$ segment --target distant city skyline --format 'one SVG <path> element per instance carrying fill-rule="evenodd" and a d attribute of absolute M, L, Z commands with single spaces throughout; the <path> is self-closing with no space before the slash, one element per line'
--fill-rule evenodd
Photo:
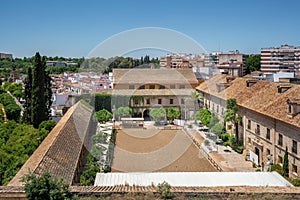
<path fill-rule="evenodd" d="M 0 52 L 11 53 L 16 57 L 25 57 L 33 56 L 38 50 L 42 55 L 51 56 L 76 57 L 86 57 L 97 45 L 114 35 L 127 30 L 146 27 L 160 27 L 177 31 L 189 36 L 202 46 L 207 52 L 220 51 L 227 52 L 231 50 L 238 50 L 242 53 L 260 53 L 260 48 L 275 47 L 285 44 L 296 46 L 300 46 L 300 14 L 298 10 L 300 1 L 294 0 L 281 1 L 277 0 L 271 1 L 264 0 L 242 1 L 233 0 L 215 1 L 199 1 L 195 0 L 179 1 L 160 1 L 156 0 L 150 1 L 140 1 L 136 0 L 124 1 L 99 1 L 95 0 L 91 1 L 76 0 L 72 1 L 42 1 L 34 0 L 24 1 L 12 0 L 0 2 L 1 31 L 0 44 Z"/>

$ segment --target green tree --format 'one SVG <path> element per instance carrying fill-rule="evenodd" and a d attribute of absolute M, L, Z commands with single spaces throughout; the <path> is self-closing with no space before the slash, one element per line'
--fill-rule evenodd
<path fill-rule="evenodd" d="M 191 98 L 194 104 L 194 109 L 195 113 L 197 109 L 197 105 L 199 105 L 199 101 L 203 98 L 202 97 L 197 91 L 193 91 L 191 94 Z"/>
<path fill-rule="evenodd" d="M 210 125 L 212 117 L 211 112 L 207 109 L 202 109 L 196 113 L 195 116 L 196 119 L 201 121 L 203 125 L 208 126 Z"/>
<path fill-rule="evenodd" d="M 73 195 L 72 194 L 69 190 L 69 186 L 68 185 L 64 183 L 62 179 L 59 181 L 52 177 L 51 177 L 50 173 L 46 172 L 47 173 L 43 173 L 41 177 L 32 173 L 24 176 L 22 180 L 25 184 L 24 191 L 25 189 L 26 197 L 30 200 L 65 200 L 72 199 Z"/>
<path fill-rule="evenodd" d="M 288 153 L 288 149 L 286 145 L 286 147 L 284 157 L 282 171 L 282 175 L 285 177 L 289 177 L 289 166 Z"/>
<path fill-rule="evenodd" d="M 211 120 L 209 126 L 211 128 L 215 125 L 219 123 L 219 119 L 216 115 L 212 114 Z"/>
<path fill-rule="evenodd" d="M 6 113 L 7 119 L 12 120 L 19 121 L 21 109 L 20 108 L 15 102 L 13 98 L 7 93 L 3 93 L 1 94 L 0 95 L 0 104 L 1 102 L 4 106 L 5 111 Z"/>
<path fill-rule="evenodd" d="M 130 117 L 132 113 L 132 109 L 129 107 L 119 107 L 116 112 L 117 116 L 121 117 L 119 118 L 124 117 Z"/>
<path fill-rule="evenodd" d="M 227 102 L 225 115 L 224 116 L 225 122 L 232 122 L 230 123 L 234 124 L 235 131 L 235 135 L 236 141 L 237 142 L 239 141 L 239 137 L 238 124 L 241 119 L 241 117 L 237 114 L 238 110 L 238 107 L 236 99 L 228 99 Z"/>
<path fill-rule="evenodd" d="M 171 191 L 171 185 L 168 183 L 164 181 L 163 183 L 158 184 L 158 193 L 160 194 L 160 198 L 165 199 L 170 199 L 174 196 L 173 195 Z"/>
<path fill-rule="evenodd" d="M 38 128 L 39 130 L 44 129 L 48 131 L 49 132 L 55 127 L 56 123 L 56 122 L 51 120 L 47 120 L 42 122 L 41 122 Z"/>
<path fill-rule="evenodd" d="M 94 184 L 96 175 L 100 170 L 99 164 L 97 163 L 97 159 L 93 156 L 90 154 L 89 153 L 87 160 L 86 169 L 87 167 L 87 169 L 83 171 L 82 175 L 80 177 L 80 185 L 85 186 L 92 186 Z"/>
<path fill-rule="evenodd" d="M 19 121 L 21 109 L 20 108 L 14 101 L 13 103 L 6 106 L 5 107 L 6 114 L 8 119 L 12 120 Z"/>
<path fill-rule="evenodd" d="M 31 115 L 32 111 L 32 103 L 31 105 L 32 97 L 32 82 L 33 80 L 32 69 L 33 68 L 29 67 L 27 72 L 27 76 L 24 82 L 25 86 L 24 98 L 25 100 L 24 106 L 23 121 L 26 123 L 30 124 L 32 123 L 32 119 Z"/>
<path fill-rule="evenodd" d="M 162 120 L 165 120 L 166 116 L 166 110 L 162 107 L 158 107 L 160 108 L 153 108 L 151 109 L 149 115 L 150 113 L 151 118 L 156 122 L 158 122 Z"/>
<path fill-rule="evenodd" d="M 35 56 L 34 66 L 33 71 L 32 92 L 32 98 L 31 105 L 32 109 L 31 114 L 32 124 L 37 128 L 41 122 L 49 119 L 50 109 L 51 103 L 51 84 L 49 76 L 45 70 L 45 58 L 41 58 L 40 54 L 37 52 Z"/>
<path fill-rule="evenodd" d="M 173 107 L 169 107 L 168 109 L 167 107 L 167 117 L 173 121 L 174 119 L 178 119 L 180 116 L 180 111 L 179 111 Z"/>
<path fill-rule="evenodd" d="M 214 133 L 218 134 L 220 136 L 223 131 L 224 126 L 222 124 L 218 123 L 215 124 L 215 125 L 211 127 L 211 131 Z"/>
<path fill-rule="evenodd" d="M 258 53 L 258 55 L 250 55 L 246 56 L 245 61 L 246 73 L 249 74 L 254 71 L 257 71 L 261 69 L 261 65 L 260 63 L 261 57 Z"/>
<path fill-rule="evenodd" d="M 96 118 L 98 122 L 104 123 L 111 120 L 113 117 L 112 113 L 105 109 L 103 109 L 95 113 Z"/>

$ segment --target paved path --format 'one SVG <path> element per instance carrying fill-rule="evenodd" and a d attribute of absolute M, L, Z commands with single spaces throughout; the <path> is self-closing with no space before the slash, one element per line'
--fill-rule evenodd
<path fill-rule="evenodd" d="M 7 91 L 8 94 L 14 99 L 15 103 L 19 106 L 22 111 L 24 111 L 24 107 L 22 105 L 16 97 L 12 95 L 10 91 Z"/>
<path fill-rule="evenodd" d="M 222 169 L 222 170 L 226 172 L 235 171 L 245 172 L 250 171 L 255 171 L 261 168 L 253 168 L 252 163 L 253 162 L 247 161 L 245 159 L 245 155 L 237 153 L 229 147 L 225 147 L 224 145 L 216 145 L 216 150 L 218 150 L 214 152 L 210 152 L 209 155 Z M 206 136 L 205 132 L 198 131 L 199 127 L 194 125 L 193 126 L 194 130 L 188 129 L 188 130 L 195 138 L 199 143 L 201 143 L 205 140 L 209 140 L 210 142 L 214 142 L 213 141 L 206 137 Z"/>

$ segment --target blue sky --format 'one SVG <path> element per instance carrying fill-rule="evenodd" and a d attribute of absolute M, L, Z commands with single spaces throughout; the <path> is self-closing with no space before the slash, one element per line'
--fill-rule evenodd
<path fill-rule="evenodd" d="M 261 47 L 281 46 L 281 44 L 300 45 L 300 1 L 296 0 L 260 0 L 245 1 L 239 0 L 187 0 L 183 1 L 165 0 L 118 0 L 105 1 L 97 0 L 92 1 L 74 0 L 46 0 L 10 0 L 0 2 L 0 17 L 1 21 L 0 36 L 0 52 L 13 53 L 15 57 L 32 56 L 37 50 L 43 55 L 51 56 L 80 57 L 85 56 L 100 43 L 111 36 L 120 32 L 135 28 L 150 27 L 159 27 L 171 29 L 184 33 L 195 40 L 205 48 L 208 52 L 221 50 L 226 51 L 238 49 L 243 53 L 259 53 Z"/>

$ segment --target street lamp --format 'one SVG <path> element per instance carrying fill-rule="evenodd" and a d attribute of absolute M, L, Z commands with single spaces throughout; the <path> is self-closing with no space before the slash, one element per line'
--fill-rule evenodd
<path fill-rule="evenodd" d="M 112 109 L 113 117 L 113 128 L 115 128 L 115 113 L 116 109 L 114 104 Z"/>
<path fill-rule="evenodd" d="M 268 155 L 267 156 L 268 160 L 267 165 L 268 163 L 268 171 L 272 172 L 271 171 L 271 167 L 273 163 L 272 156 L 274 155 L 270 154 Z"/>

